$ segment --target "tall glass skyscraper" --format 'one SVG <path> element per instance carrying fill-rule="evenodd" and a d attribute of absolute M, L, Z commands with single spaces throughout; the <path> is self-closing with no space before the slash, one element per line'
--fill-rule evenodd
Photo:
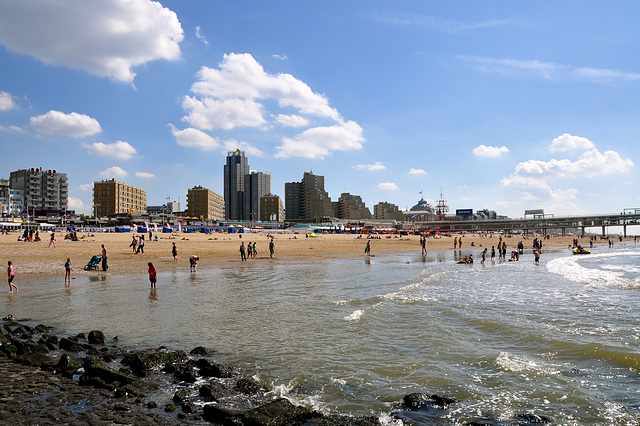
<path fill-rule="evenodd" d="M 244 185 L 245 175 L 250 174 L 249 164 L 244 152 L 239 150 L 228 152 L 224 169 L 224 190 L 225 216 L 226 220 L 245 220 L 244 207 Z"/>

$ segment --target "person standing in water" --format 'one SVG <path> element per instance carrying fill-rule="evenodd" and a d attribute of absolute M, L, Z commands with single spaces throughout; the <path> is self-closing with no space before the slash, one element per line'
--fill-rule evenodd
<path fill-rule="evenodd" d="M 157 270 L 155 266 L 154 266 L 152 262 L 148 262 L 148 271 L 151 288 L 156 288 L 157 278 Z"/>
<path fill-rule="evenodd" d="M 71 275 L 72 268 L 71 265 L 70 258 L 67 258 L 67 259 L 64 266 L 65 266 L 65 286 L 70 285 Z"/>
<path fill-rule="evenodd" d="M 176 261 L 177 261 L 177 247 L 175 242 L 172 242 L 172 251 L 173 260 Z"/>
<path fill-rule="evenodd" d="M 364 251 L 365 255 L 369 256 L 371 255 L 370 252 L 371 247 L 370 246 L 370 240 L 368 240 Z"/>
<path fill-rule="evenodd" d="M 16 286 L 13 282 L 15 275 L 14 269 L 11 261 L 8 261 L 8 266 L 7 270 L 8 282 L 10 290 L 9 293 L 11 294 L 13 293 L 13 289 L 14 287 L 17 293 L 18 290 L 18 286 Z"/>

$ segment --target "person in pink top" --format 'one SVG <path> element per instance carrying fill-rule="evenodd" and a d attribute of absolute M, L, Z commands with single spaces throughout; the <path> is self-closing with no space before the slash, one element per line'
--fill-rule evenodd
<path fill-rule="evenodd" d="M 8 282 L 10 290 L 9 293 L 13 293 L 13 289 L 14 287 L 17 293 L 18 290 L 18 286 L 17 286 L 13 283 L 14 277 L 15 275 L 13 266 L 11 261 L 8 261 L 7 276 L 8 274 Z"/>
<path fill-rule="evenodd" d="M 157 276 L 157 270 L 155 266 L 154 266 L 152 262 L 148 262 L 148 269 L 149 279 L 151 284 L 151 288 L 156 288 Z"/>

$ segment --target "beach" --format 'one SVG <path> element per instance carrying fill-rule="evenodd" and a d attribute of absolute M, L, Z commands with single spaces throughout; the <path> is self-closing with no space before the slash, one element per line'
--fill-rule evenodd
<path fill-rule="evenodd" d="M 65 233 L 56 233 L 57 239 L 55 248 L 49 245 L 49 233 L 42 233 L 40 242 L 27 242 L 17 241 L 20 233 L 16 232 L 0 236 L 0 262 L 3 266 L 11 259 L 16 272 L 16 283 L 20 282 L 20 276 L 42 277 L 56 275 L 64 276 L 64 262 L 70 257 L 73 270 L 72 275 L 97 275 L 102 271 L 84 271 L 83 268 L 93 256 L 101 253 L 101 245 L 104 244 L 108 252 L 108 275 L 123 275 L 146 272 L 148 262 L 153 262 L 160 273 L 179 268 L 187 268 L 189 264 L 188 258 L 193 254 L 199 257 L 199 265 L 204 267 L 240 263 L 240 243 L 256 242 L 258 254 L 248 262 L 314 261 L 325 259 L 342 259 L 363 256 L 367 235 L 341 234 L 320 234 L 315 237 L 308 237 L 304 234 L 264 233 L 220 234 L 182 233 L 171 239 L 169 234 L 157 234 L 158 240 L 145 238 L 144 253 L 134 254 L 129 246 L 131 242 L 133 233 L 78 233 L 79 241 L 64 240 Z M 398 236 L 380 235 L 371 240 L 371 255 L 382 254 L 420 252 L 420 235 Z M 462 251 L 473 255 L 479 261 L 482 249 L 497 246 L 501 236 L 497 234 L 479 235 L 467 234 L 462 237 Z M 453 240 L 461 235 L 433 237 L 427 239 L 428 252 L 453 250 Z M 532 251 L 533 237 L 506 236 L 502 239 L 507 245 L 507 256 L 516 248 L 519 241 L 523 241 L 526 252 Z M 568 247 L 576 236 L 553 236 L 543 240 L 544 247 Z M 275 252 L 273 258 L 269 257 L 269 235 L 274 238 Z M 178 252 L 177 261 L 172 260 L 172 242 L 176 243 Z M 580 244 L 589 247 L 589 238 L 581 238 Z M 597 240 L 596 245 L 607 244 L 606 240 Z"/>

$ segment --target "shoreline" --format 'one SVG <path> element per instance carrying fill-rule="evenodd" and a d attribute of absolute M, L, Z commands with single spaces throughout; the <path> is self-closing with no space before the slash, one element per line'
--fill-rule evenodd
<path fill-rule="evenodd" d="M 71 258 L 72 276 L 122 275 L 146 273 L 148 261 L 154 263 L 159 272 L 189 267 L 188 257 L 196 254 L 199 258 L 198 264 L 204 267 L 241 264 L 239 249 L 240 243 L 256 242 L 258 251 L 256 258 L 249 259 L 246 263 L 279 262 L 292 260 L 301 261 L 314 261 L 322 259 L 343 259 L 363 256 L 366 243 L 371 241 L 371 255 L 382 254 L 420 252 L 419 236 L 413 235 L 388 237 L 384 235 L 370 239 L 352 234 L 324 234 L 314 238 L 299 234 L 274 234 L 275 252 L 273 259 L 269 257 L 269 234 L 180 234 L 175 240 L 159 234 L 158 241 L 145 241 L 144 253 L 134 254 L 129 246 L 133 234 L 104 233 L 84 234 L 81 241 L 58 240 L 55 247 L 49 247 L 48 233 L 43 234 L 40 242 L 17 242 L 18 232 L 0 236 L 0 264 L 5 270 L 7 261 L 12 260 L 16 273 L 16 282 L 19 286 L 21 278 L 30 279 L 64 277 L 64 264 L 67 258 Z M 498 245 L 499 235 L 482 236 L 475 234 L 466 234 L 463 238 L 462 252 L 472 252 L 479 261 L 481 250 Z M 100 254 L 102 243 L 108 250 L 108 272 L 83 270 L 93 255 Z M 572 236 L 554 236 L 549 239 L 543 239 L 543 248 L 554 247 L 567 247 L 576 237 L 582 246 L 589 248 L 589 239 Z M 427 252 L 452 251 L 454 237 L 445 236 L 438 238 L 427 238 Z M 507 236 L 502 239 L 507 245 L 507 255 L 516 248 L 518 242 L 522 240 L 527 251 L 532 248 L 533 238 Z M 176 262 L 171 253 L 172 242 L 176 243 L 178 253 Z M 597 240 L 595 245 L 607 244 L 607 240 Z M 634 241 L 631 237 L 624 242 Z M 621 243 L 616 239 L 614 244 Z"/>

